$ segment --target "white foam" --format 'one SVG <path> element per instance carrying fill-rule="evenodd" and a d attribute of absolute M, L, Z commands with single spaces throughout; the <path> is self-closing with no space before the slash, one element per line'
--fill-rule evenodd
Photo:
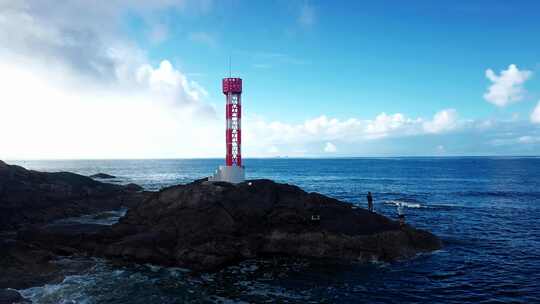
<path fill-rule="evenodd" d="M 164 267 L 160 266 L 151 264 L 148 263 L 144 265 L 149 268 L 152 272 L 158 272 Z"/>
<path fill-rule="evenodd" d="M 396 205 L 401 204 L 406 207 L 411 208 L 427 208 L 427 207 L 422 205 L 419 203 L 414 203 L 397 200 L 392 200 L 384 202 L 387 204 L 398 206 Z"/>

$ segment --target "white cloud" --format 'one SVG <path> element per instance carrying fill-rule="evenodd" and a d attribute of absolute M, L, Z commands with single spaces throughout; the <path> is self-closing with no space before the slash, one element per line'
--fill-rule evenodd
<path fill-rule="evenodd" d="M 367 122 L 365 131 L 367 138 L 371 139 L 376 138 L 386 137 L 390 135 L 395 132 L 403 131 L 403 133 L 416 133 L 415 127 L 421 120 L 418 119 L 414 120 L 406 117 L 400 113 L 389 115 L 383 112 L 377 116 L 374 120 Z"/>
<path fill-rule="evenodd" d="M 167 82 L 172 79 L 155 79 L 157 74 L 164 73 L 164 63 L 159 67 L 152 70 L 154 79 L 150 76 L 138 85 L 132 84 L 129 90 L 121 86 L 105 87 L 95 90 L 92 83 L 87 89 L 84 85 L 70 86 L 47 79 L 49 71 L 34 67 L 30 70 L 0 62 L 0 80 L 5 86 L 0 93 L 0 108 L 3 116 L 0 122 L 0 158 L 138 158 L 161 157 L 201 157 L 201 150 L 208 156 L 221 156 L 221 123 L 205 110 L 205 104 L 200 101 L 198 95 L 190 93 L 192 89 L 184 89 L 182 82 Z M 173 70 L 168 72 L 173 76 L 180 72 Z"/>
<path fill-rule="evenodd" d="M 523 85 L 532 75 L 532 71 L 524 70 L 520 71 L 515 64 L 510 64 L 507 70 L 502 70 L 499 76 L 491 69 L 487 69 L 485 73 L 486 76 L 492 83 L 487 92 L 483 96 L 485 100 L 496 105 L 496 106 L 503 107 L 507 105 L 522 100 L 524 92 Z"/>
<path fill-rule="evenodd" d="M 121 12 L 128 6 L 141 14 L 176 5 L 171 1 L 121 1 L 97 2 L 89 6 L 86 1 L 78 0 L 66 1 L 61 7 L 40 1 L 0 1 L 0 114 L 0 158 L 141 158 L 164 157 L 223 157 L 223 119 L 216 119 L 216 112 L 209 103 L 207 91 L 165 58 L 158 65 L 152 64 L 143 51 L 126 39 L 120 31 Z M 427 134 L 440 134 L 457 130 L 468 124 L 459 120 L 455 110 L 448 109 L 437 113 L 431 120 L 408 117 L 401 113 L 382 113 L 372 118 L 358 118 L 338 119 L 323 115 L 297 123 L 265 120 L 251 113 L 244 113 L 243 138 L 245 156 L 287 155 L 298 156 L 321 153 L 321 146 L 327 153 L 348 153 L 347 147 L 359 147 L 389 139 L 386 143 L 405 137 L 409 140 Z M 272 54 L 267 57 L 282 63 L 295 63 L 292 57 L 281 54 Z M 490 122 L 477 130 L 493 129 L 494 124 Z M 210 36 L 198 35 L 202 43 Z M 531 133 L 517 133 L 525 136 L 538 137 Z M 514 145 L 518 135 L 512 135 Z"/>
<path fill-rule="evenodd" d="M 247 146 L 243 149 L 249 154 L 266 155 L 271 147 L 279 147 L 280 153 L 284 155 L 293 150 L 300 151 L 308 151 L 305 153 L 317 154 L 322 144 L 324 152 L 329 152 L 338 145 L 353 145 L 387 139 L 420 136 L 428 134 L 442 134 L 454 131 L 469 125 L 468 122 L 459 121 L 456 110 L 448 109 L 436 113 L 432 119 L 427 121 L 422 118 L 410 118 L 400 113 L 391 114 L 381 113 L 373 119 L 362 119 L 354 118 L 344 119 L 330 118 L 324 115 L 296 124 L 291 124 L 278 121 L 267 121 L 260 117 L 248 114 L 244 116 L 243 128 L 244 142 Z M 470 127 L 477 127 L 472 123 Z"/>
<path fill-rule="evenodd" d="M 440 133 L 449 131 L 453 130 L 458 127 L 458 115 L 456 109 L 446 109 L 436 113 L 431 121 L 427 121 L 423 123 L 423 127 L 426 133 Z"/>
<path fill-rule="evenodd" d="M 531 122 L 538 124 L 540 124 L 540 102 L 539 100 L 535 108 L 531 114 L 530 118 Z"/>
<path fill-rule="evenodd" d="M 160 63 L 159 67 L 155 69 L 150 64 L 145 64 L 139 67 L 136 71 L 136 78 L 138 83 L 150 89 L 153 93 L 157 94 L 163 100 L 168 100 L 174 103 L 181 102 L 189 104 L 198 104 L 209 94 L 199 85 L 193 81 L 189 81 L 186 76 L 179 71 L 175 69 L 169 61 L 165 60 Z"/>
<path fill-rule="evenodd" d="M 324 148 L 324 152 L 329 153 L 335 153 L 337 151 L 337 147 L 332 143 L 331 142 L 327 142 Z"/>
<path fill-rule="evenodd" d="M 2 85 L 0 92 L 0 139 L 0 158 L 135 158 L 162 157 L 201 157 L 201 151 L 207 156 L 221 156 L 221 125 L 207 99 L 208 92 L 165 59 L 156 67 L 150 64 L 143 52 L 119 33 L 119 21 L 122 10 L 131 9 L 144 13 L 177 4 L 169 1 L 145 2 L 133 2 L 115 1 L 90 5 L 85 1 L 66 1 L 61 7 L 38 1 L 5 2 L 0 0 L 0 81 Z"/>

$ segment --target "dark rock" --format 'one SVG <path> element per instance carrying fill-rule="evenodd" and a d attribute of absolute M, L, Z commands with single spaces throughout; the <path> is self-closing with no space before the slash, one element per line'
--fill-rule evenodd
<path fill-rule="evenodd" d="M 5 304 L 26 303 L 31 303 L 31 302 L 24 299 L 17 291 L 8 289 L 0 289 L 0 304 Z"/>
<path fill-rule="evenodd" d="M 37 246 L 41 249 L 60 255 L 70 255 L 84 253 L 88 253 L 92 254 L 95 246 L 100 243 L 103 235 L 99 234 L 110 228 L 108 226 L 93 224 L 85 224 L 70 222 L 65 223 L 58 223 L 37 227 L 30 227 L 19 231 L 17 235 L 17 240 Z"/>
<path fill-rule="evenodd" d="M 236 185 L 225 183 L 198 182 L 170 187 L 154 193 L 142 192 L 148 199 L 132 209 L 112 227 L 97 225 L 66 223 L 27 228 L 18 231 L 17 240 L 42 252 L 66 255 L 81 254 L 118 258 L 129 261 L 185 267 L 203 271 L 218 269 L 226 265 L 246 259 L 271 255 L 361 261 L 381 260 L 390 261 L 412 257 L 418 253 L 439 249 L 442 245 L 439 239 L 431 233 L 408 226 L 401 229 L 399 223 L 383 216 L 319 194 L 306 192 L 295 186 L 280 184 L 267 180 L 256 180 Z"/>
<path fill-rule="evenodd" d="M 401 230 L 398 223 L 387 218 L 319 194 L 306 192 L 295 186 L 280 184 L 267 180 L 256 180 L 238 185 L 223 183 L 199 182 L 167 188 L 153 195 L 137 208 L 131 209 L 121 221 L 105 233 L 102 244 L 97 246 L 96 252 L 101 255 L 121 258 L 138 262 L 149 262 L 166 265 L 176 265 L 201 270 L 212 270 L 240 260 L 268 255 L 278 255 L 363 261 L 377 259 L 387 261 L 411 257 L 418 253 L 437 249 L 441 247 L 439 239 L 430 233 L 407 226 Z M 312 222 L 312 215 L 320 215 L 320 220 Z"/>
<path fill-rule="evenodd" d="M 112 179 L 116 178 L 115 176 L 103 173 L 96 173 L 98 174 L 91 175 L 90 178 L 105 179 Z"/>
<path fill-rule="evenodd" d="M 14 230 L 26 225 L 45 223 L 56 219 L 109 210 L 117 209 L 122 206 L 131 207 L 136 205 L 147 197 L 149 193 L 144 193 L 132 186 L 129 187 L 103 183 L 81 175 L 65 172 L 50 173 L 27 170 L 19 166 L 10 165 L 0 162 L 0 230 Z"/>
<path fill-rule="evenodd" d="M 204 178 L 197 179 L 192 182 L 194 183 L 200 183 L 208 181 L 208 177 L 204 177 Z"/>
<path fill-rule="evenodd" d="M 138 185 L 133 183 L 130 183 L 125 186 L 127 190 L 135 192 L 142 191 L 143 189 L 142 187 Z"/>
<path fill-rule="evenodd" d="M 20 241 L 10 240 L 0 240 L 0 288 L 13 288 L 20 289 L 42 284 L 61 278 L 60 273 L 61 269 L 55 264 L 50 261 L 55 257 L 52 253 L 46 250 L 42 249 L 35 245 L 31 245 Z"/>

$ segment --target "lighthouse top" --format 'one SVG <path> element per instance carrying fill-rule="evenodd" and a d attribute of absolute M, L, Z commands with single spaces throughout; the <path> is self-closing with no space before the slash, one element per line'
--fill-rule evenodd
<path fill-rule="evenodd" d="M 241 93 L 242 91 L 242 79 L 240 78 L 225 78 L 222 81 L 223 94 L 234 93 Z"/>

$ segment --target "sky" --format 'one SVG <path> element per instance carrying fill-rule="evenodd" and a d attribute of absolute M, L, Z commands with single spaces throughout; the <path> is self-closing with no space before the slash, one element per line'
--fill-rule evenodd
<path fill-rule="evenodd" d="M 540 155 L 540 1 L 340 1 L 155 0 L 59 1 L 0 0 L 0 159 L 71 159 L 188 158 L 224 157 L 225 148 L 224 96 L 221 91 L 221 79 L 230 75 L 243 78 L 242 157 L 303 157 Z"/>

